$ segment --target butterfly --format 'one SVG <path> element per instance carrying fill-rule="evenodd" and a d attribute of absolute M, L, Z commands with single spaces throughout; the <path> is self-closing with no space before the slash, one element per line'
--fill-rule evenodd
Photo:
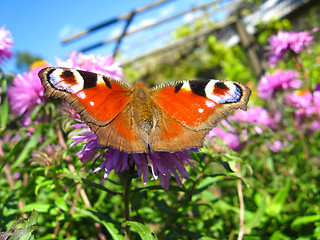
<path fill-rule="evenodd" d="M 59 98 L 70 104 L 83 120 L 97 136 L 98 142 L 101 146 L 106 146 L 130 153 L 147 153 L 151 151 L 160 151 L 173 152 L 202 146 L 204 137 L 217 123 L 222 117 L 232 110 L 239 108 L 245 110 L 251 93 L 250 89 L 243 84 L 231 81 L 209 80 L 197 80 L 170 82 L 159 85 L 149 89 L 142 83 L 138 83 L 132 88 L 124 83 L 96 73 L 60 67 L 48 67 L 41 70 L 39 74 L 44 90 L 45 97 Z"/>

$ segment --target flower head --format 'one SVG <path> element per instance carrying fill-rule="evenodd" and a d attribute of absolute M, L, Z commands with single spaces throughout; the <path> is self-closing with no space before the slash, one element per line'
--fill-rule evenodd
<path fill-rule="evenodd" d="M 81 53 L 74 52 L 76 51 L 72 52 L 68 60 L 67 61 L 63 61 L 57 58 L 56 59 L 58 66 L 62 67 L 73 68 L 105 75 L 117 80 L 120 80 L 123 73 L 123 69 L 120 67 L 120 63 L 114 62 L 113 58 L 114 57 L 110 56 L 103 57 L 99 55 L 96 57 L 93 55 L 85 55 L 80 52 Z"/>
<path fill-rule="evenodd" d="M 270 51 L 265 55 L 268 56 L 268 62 L 272 67 L 279 61 L 284 59 L 285 53 L 292 52 L 296 54 L 300 54 L 304 50 L 314 41 L 314 36 L 311 35 L 319 29 L 315 28 L 310 31 L 296 32 L 287 32 L 280 30 L 277 35 L 271 35 L 268 40 L 270 45 L 265 48 Z"/>
<path fill-rule="evenodd" d="M 291 71 L 276 70 L 273 74 L 269 74 L 269 73 L 266 74 L 261 78 L 257 88 L 258 88 L 259 96 L 263 99 L 271 99 L 275 92 L 281 90 L 286 90 L 294 88 L 298 88 L 301 86 L 302 82 L 299 78 L 299 73 L 295 71 L 291 70 Z"/>
<path fill-rule="evenodd" d="M 280 117 L 281 116 L 277 115 L 274 117 L 270 116 L 269 112 L 267 110 L 260 106 L 250 107 L 247 111 L 237 110 L 236 110 L 234 114 L 228 117 L 229 122 L 230 121 L 237 121 L 246 122 L 263 126 L 267 126 L 271 128 L 275 127 L 277 122 L 278 122 Z"/>
<path fill-rule="evenodd" d="M 84 148 L 75 154 L 81 159 L 82 163 L 91 159 L 95 159 L 100 156 L 104 159 L 103 163 L 93 171 L 96 172 L 103 170 L 105 171 L 104 178 L 108 177 L 111 171 L 113 171 L 117 174 L 135 166 L 139 177 L 143 176 L 143 181 L 145 185 L 149 177 L 149 163 L 154 178 L 159 180 L 162 187 L 167 190 L 169 189 L 169 181 L 172 173 L 180 185 L 182 185 L 181 178 L 189 178 L 188 172 L 186 170 L 185 165 L 187 163 L 193 166 L 190 161 L 191 157 L 188 155 L 189 151 L 181 151 L 173 153 L 165 152 L 134 153 L 128 153 L 112 148 L 107 148 L 99 146 L 96 135 L 83 123 L 80 122 L 71 126 L 72 128 L 80 130 L 71 134 L 71 139 L 75 140 L 70 147 L 85 142 Z M 102 150 L 103 154 L 99 154 Z"/>
<path fill-rule="evenodd" d="M 266 148 L 267 146 L 271 151 L 275 153 L 280 151 L 282 147 L 282 145 L 283 145 L 281 141 L 277 140 L 276 141 L 272 142 L 274 143 L 266 142 L 265 146 L 266 144 Z"/>
<path fill-rule="evenodd" d="M 38 77 L 38 72 L 44 67 L 38 67 L 33 69 L 29 72 L 22 74 L 24 75 L 18 74 L 13 80 L 13 85 L 8 87 L 7 95 L 13 112 L 18 115 L 22 116 L 23 124 L 28 126 L 30 123 L 30 115 L 36 106 L 41 103 L 45 102 L 46 98 L 44 96 L 44 89 Z"/>
<path fill-rule="evenodd" d="M 13 40 L 11 37 L 10 31 L 6 30 L 5 31 L 5 27 L 2 27 L 0 30 L 0 62 L 9 59 L 13 54 L 11 50 L 10 50 L 13 46 Z"/>
<path fill-rule="evenodd" d="M 285 97 L 285 103 L 289 105 L 293 105 L 296 109 L 295 112 L 295 116 L 298 121 L 302 122 L 301 127 L 302 129 L 306 126 L 302 123 L 307 119 L 313 119 L 309 128 L 312 132 L 319 128 L 320 122 L 319 120 L 320 116 L 320 91 L 314 91 L 312 94 L 310 91 L 306 90 L 299 90 L 292 93 L 288 93 Z M 314 116 L 316 120 L 313 120 Z"/>
<path fill-rule="evenodd" d="M 253 128 L 257 133 L 261 135 L 265 131 L 261 128 L 264 126 L 271 128 L 276 128 L 277 124 L 281 117 L 279 113 L 276 113 L 274 117 L 271 116 L 268 111 L 260 106 L 255 106 L 257 107 L 252 107 L 245 111 L 240 110 L 236 110 L 233 115 L 231 115 L 227 118 L 229 122 L 245 122 L 249 123 L 254 124 Z M 245 146 L 248 141 L 248 133 L 247 129 L 243 129 L 240 132 L 235 130 L 225 119 L 220 122 L 220 126 L 216 127 L 210 131 L 206 138 L 209 142 L 213 137 L 217 137 L 224 141 L 231 149 L 235 151 L 240 151 L 238 150 Z"/>
<path fill-rule="evenodd" d="M 239 150 L 239 149 L 241 145 L 241 140 L 239 134 L 235 130 L 226 120 L 222 120 L 221 123 L 221 124 L 223 127 L 218 126 L 211 130 L 206 137 L 207 141 L 211 141 L 213 137 L 217 137 L 219 138 L 227 144 L 231 149 L 235 151 Z"/>

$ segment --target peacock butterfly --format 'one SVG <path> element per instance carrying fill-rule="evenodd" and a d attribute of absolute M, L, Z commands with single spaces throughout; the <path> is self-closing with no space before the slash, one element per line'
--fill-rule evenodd
<path fill-rule="evenodd" d="M 46 97 L 60 98 L 70 104 L 96 135 L 100 145 L 109 146 L 128 153 L 146 153 L 150 151 L 161 151 L 174 152 L 195 147 L 201 147 L 205 136 L 217 123 L 220 119 L 230 111 L 238 108 L 246 110 L 251 91 L 248 87 L 240 83 L 230 81 L 210 80 L 197 80 L 172 82 L 159 85 L 150 89 L 142 83 L 138 83 L 132 88 L 120 81 L 114 80 L 106 76 L 85 71 L 58 67 L 49 67 L 42 69 L 39 73 Z"/>

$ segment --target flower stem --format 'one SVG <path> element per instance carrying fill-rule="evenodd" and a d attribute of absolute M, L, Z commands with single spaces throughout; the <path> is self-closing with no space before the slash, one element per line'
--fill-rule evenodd
<path fill-rule="evenodd" d="M 120 180 L 123 186 L 124 190 L 123 196 L 124 202 L 124 209 L 125 221 L 129 221 L 130 219 L 130 201 L 131 185 L 132 177 L 130 173 L 127 173 L 119 175 L 120 176 Z M 131 226 L 127 225 L 125 227 L 125 239 L 128 240 L 130 239 L 130 227 Z"/>
<path fill-rule="evenodd" d="M 239 199 L 240 208 L 239 219 L 239 231 L 238 240 L 242 240 L 243 239 L 244 231 L 244 201 L 243 194 L 242 183 L 241 179 L 240 179 L 238 180 L 237 181 L 237 187 Z M 241 164 L 239 161 L 237 164 L 237 175 L 239 178 L 243 177 L 241 175 Z"/>
<path fill-rule="evenodd" d="M 303 75 L 303 77 L 306 83 L 306 88 L 311 91 L 311 86 L 310 79 L 302 63 L 301 57 L 299 55 L 295 55 L 295 59 L 297 63 L 297 68 L 298 66 L 299 70 L 300 68 Z"/>

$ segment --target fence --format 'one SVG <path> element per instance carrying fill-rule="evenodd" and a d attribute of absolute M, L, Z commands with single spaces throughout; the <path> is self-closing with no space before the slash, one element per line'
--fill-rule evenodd
<path fill-rule="evenodd" d="M 202 28 L 197 32 L 180 39 L 167 43 L 160 47 L 148 51 L 140 50 L 141 54 L 128 58 L 123 61 L 123 65 L 134 63 L 142 59 L 149 57 L 156 57 L 165 58 L 166 54 L 170 54 L 175 51 L 188 51 L 189 48 L 193 49 L 195 45 L 199 44 L 211 34 L 215 34 L 218 39 L 229 45 L 240 43 L 243 48 L 246 52 L 254 73 L 258 78 L 262 75 L 264 71 L 262 60 L 259 56 L 259 48 L 255 42 L 254 35 L 255 30 L 254 26 L 260 21 L 267 21 L 274 17 L 281 18 L 296 10 L 307 3 L 311 2 L 311 0 L 271 0 L 265 1 L 260 6 L 256 7 L 243 1 L 237 0 L 214 0 L 202 5 L 192 7 L 186 10 L 134 30 L 130 30 L 130 26 L 137 15 L 147 12 L 154 8 L 160 8 L 176 0 L 161 0 L 148 5 L 144 6 L 107 21 L 99 24 L 68 38 L 63 40 L 62 44 L 67 44 L 94 33 L 95 31 L 102 30 L 120 21 L 126 21 L 120 35 L 86 46 L 78 51 L 87 52 L 115 42 L 115 46 L 112 53 L 115 57 L 120 54 L 125 55 L 130 49 L 137 48 L 144 46 L 156 39 L 168 37 L 172 32 L 183 25 L 178 25 L 151 35 L 149 37 L 141 39 L 128 46 L 123 47 L 122 43 L 124 39 L 152 28 L 169 23 L 188 14 L 192 13 L 197 16 L 193 20 L 205 17 L 215 20 L 218 16 L 222 15 L 226 16 L 220 21 L 216 20 L 214 24 Z M 249 9 L 253 12 L 244 17 L 240 14 L 242 9 Z"/>

